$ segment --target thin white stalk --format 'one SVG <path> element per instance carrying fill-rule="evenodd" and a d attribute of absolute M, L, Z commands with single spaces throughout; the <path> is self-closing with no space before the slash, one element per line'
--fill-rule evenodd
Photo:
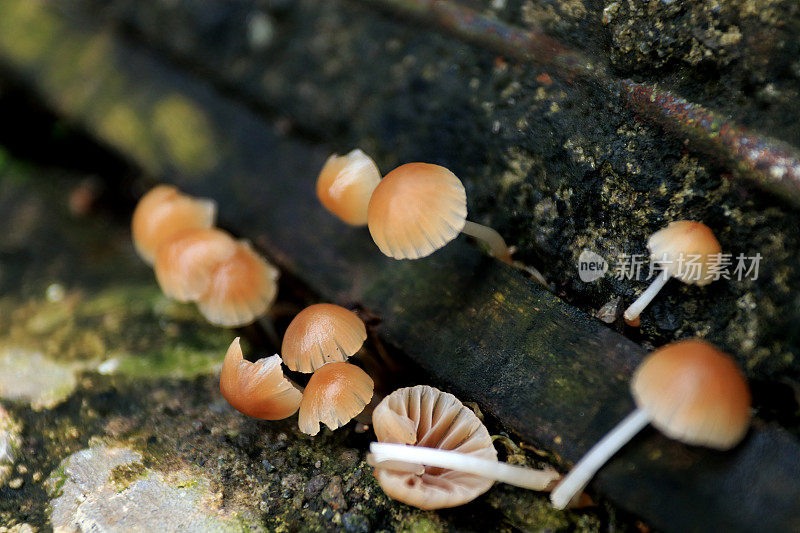
<path fill-rule="evenodd" d="M 635 320 L 645 308 L 665 285 L 670 278 L 670 274 L 666 270 L 662 270 L 660 273 L 647 289 L 641 294 L 639 298 L 630 305 L 626 310 L 624 314 L 624 318 L 629 321 Z"/>
<path fill-rule="evenodd" d="M 641 409 L 637 408 L 617 425 L 614 429 L 593 446 L 553 490 L 550 497 L 552 503 L 556 509 L 565 509 L 575 495 L 581 492 L 596 473 L 612 456 L 634 436 L 649 423 L 650 419 L 647 413 Z"/>
<path fill-rule="evenodd" d="M 467 454 L 446 450 L 400 444 L 372 442 L 370 446 L 370 450 L 372 454 L 372 464 L 379 468 L 383 462 L 390 461 L 415 464 L 448 469 L 468 473 L 525 488 L 540 491 L 547 490 L 553 482 L 559 479 L 560 475 L 554 470 L 540 470 L 510 465 L 506 463 L 473 457 Z M 388 467 L 390 463 L 383 467 Z"/>
<path fill-rule="evenodd" d="M 492 256 L 508 264 L 512 264 L 511 254 L 505 241 L 501 235 L 495 230 L 489 227 L 466 220 L 462 233 L 473 237 L 485 243 L 489 248 Z"/>

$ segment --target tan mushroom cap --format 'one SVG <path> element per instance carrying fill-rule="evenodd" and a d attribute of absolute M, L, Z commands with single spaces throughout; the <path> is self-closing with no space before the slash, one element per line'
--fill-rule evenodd
<path fill-rule="evenodd" d="M 395 259 L 415 259 L 427 256 L 453 240 L 463 229 L 467 217 L 466 193 L 461 181 L 449 170 L 441 166 L 423 163 L 409 163 L 396 168 L 384 177 L 377 186 L 369 202 L 368 215 L 369 230 L 375 242 L 384 254 Z"/>
<path fill-rule="evenodd" d="M 283 375 L 280 358 L 277 354 L 252 363 L 244 359 L 240 345 L 240 340 L 237 336 L 229 347 L 224 360 L 220 378 L 220 391 L 232 407 L 246 415 L 265 420 L 279 420 L 289 417 L 298 410 L 302 396 L 301 391 Z"/>
<path fill-rule="evenodd" d="M 237 250 L 236 242 L 229 234 L 214 228 L 191 229 L 179 234 L 172 240 L 160 246 L 156 254 L 154 267 L 158 282 L 163 292 L 169 297 L 182 302 L 196 301 L 208 290 L 213 272 L 220 263 L 229 259 Z"/>
<path fill-rule="evenodd" d="M 385 398 L 373 412 L 373 427 L 379 441 L 457 451 L 478 458 L 497 461 L 497 454 L 488 431 L 481 421 L 453 395 L 429 386 L 419 386 L 399 389 Z M 396 470 L 383 467 L 375 468 L 375 476 L 385 493 L 395 499 L 422 509 L 430 510 L 457 506 L 468 502 L 485 492 L 493 485 L 494 481 L 480 476 L 433 467 L 421 467 L 416 471 L 409 465 L 398 464 Z"/>
<path fill-rule="evenodd" d="M 345 361 L 360 349 L 367 336 L 365 325 L 355 313 L 337 305 L 324 303 L 312 305 L 301 311 L 288 326 L 282 344 L 282 353 L 283 361 L 290 370 L 311 373 L 328 362 Z"/>
<path fill-rule="evenodd" d="M 632 393 L 638 407 L 647 412 L 653 425 L 668 436 L 686 443 L 725 450 L 734 446 L 744 437 L 750 422 L 750 392 L 746 381 L 737 365 L 731 357 L 702 340 L 685 340 L 669 344 L 649 354 L 635 372 L 631 384 Z"/>
<path fill-rule="evenodd" d="M 160 185 L 153 188 L 141 198 L 134 212 L 132 220 L 132 231 L 135 248 L 142 259 L 152 266 L 156 252 L 161 244 L 168 242 L 176 235 L 189 229 L 209 228 L 214 225 L 216 214 L 216 203 L 211 200 L 194 198 L 180 193 L 174 186 Z"/>
<path fill-rule="evenodd" d="M 300 405 L 298 423 L 301 431 L 312 436 L 320 432 L 320 423 L 325 423 L 332 431 L 344 425 L 361 412 L 371 400 L 374 386 L 373 381 L 366 373 L 357 366 L 344 362 L 332 362 L 324 365 L 314 372 L 305 389 Z"/>
<path fill-rule="evenodd" d="M 320 172 L 316 185 L 316 189 L 318 197 L 325 208 L 346 223 L 355 226 L 362 226 L 367 224 L 367 210 L 371 195 L 380 181 L 380 172 L 373 160 L 360 149 L 356 149 L 343 156 L 335 154 L 330 156 Z"/>
<path fill-rule="evenodd" d="M 665 263 L 660 263 L 669 274 L 685 283 L 703 286 L 713 281 L 713 276 L 709 275 L 712 269 L 721 263 L 721 257 L 717 254 L 721 254 L 721 246 L 709 228 L 703 223 L 691 221 L 676 221 L 651 235 L 647 245 L 653 258 L 657 261 L 667 259 Z M 698 266 L 692 267 L 690 262 Z"/>
<path fill-rule="evenodd" d="M 213 271 L 208 289 L 198 301 L 198 308 L 210 323 L 222 326 L 235 327 L 249 324 L 266 312 L 274 300 L 277 293 L 278 270 L 255 252 L 247 241 L 237 241 L 236 251 L 227 259 L 219 263 Z"/>

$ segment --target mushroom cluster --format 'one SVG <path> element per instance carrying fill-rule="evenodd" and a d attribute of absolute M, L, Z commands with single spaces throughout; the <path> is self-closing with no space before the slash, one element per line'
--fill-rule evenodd
<path fill-rule="evenodd" d="M 236 240 L 228 233 L 214 227 L 216 215 L 216 204 L 211 200 L 194 198 L 178 191 L 174 186 L 158 185 L 141 198 L 133 214 L 132 229 L 135 248 L 144 261 L 153 266 L 159 286 L 167 296 L 181 302 L 195 302 L 205 318 L 214 325 L 237 327 L 251 323 L 267 311 L 277 294 L 278 270 L 255 251 L 247 240 Z"/>

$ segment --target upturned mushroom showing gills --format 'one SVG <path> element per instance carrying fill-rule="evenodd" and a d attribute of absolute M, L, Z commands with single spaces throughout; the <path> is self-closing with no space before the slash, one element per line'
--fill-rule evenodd
<path fill-rule="evenodd" d="M 514 466 L 499 462 L 489 432 L 477 416 L 454 396 L 429 386 L 420 385 L 396 390 L 382 401 L 373 412 L 373 426 L 379 442 L 371 445 L 368 460 L 375 469 L 375 475 L 384 492 L 392 498 L 425 510 L 453 507 L 469 502 L 484 493 L 498 480 L 536 490 L 545 490 L 560 477 L 554 470 L 538 470 Z"/>
<path fill-rule="evenodd" d="M 363 226 L 367 224 L 367 211 L 370 198 L 380 179 L 380 172 L 374 161 L 360 149 L 356 149 L 343 156 L 335 154 L 330 156 L 320 172 L 316 185 L 317 196 L 324 207 L 330 212 L 346 223 L 355 226 Z"/>
<path fill-rule="evenodd" d="M 374 386 L 372 379 L 365 372 L 355 365 L 344 362 L 332 362 L 324 365 L 314 372 L 306 387 L 300 404 L 298 421 L 300 430 L 305 433 L 314 436 L 320 431 L 320 423 L 324 423 L 329 429 L 334 430 L 344 425 L 363 411 L 372 398 Z"/>
<path fill-rule="evenodd" d="M 637 433 L 649 423 L 671 438 L 693 445 L 699 445 L 721 450 L 730 449 L 742 440 L 750 424 L 750 392 L 746 381 L 733 359 L 703 340 L 685 340 L 669 344 L 649 354 L 637 369 L 631 381 L 631 390 L 637 407 L 583 457 L 552 492 L 551 501 L 556 508 L 562 509 L 581 491 L 600 468 Z"/>
<path fill-rule="evenodd" d="M 226 259 L 217 264 L 212 273 L 208 288 L 197 302 L 199 309 L 209 322 L 216 325 L 232 327 L 238 327 L 251 323 L 266 312 L 274 300 L 277 293 L 278 270 L 255 252 L 247 241 L 237 241 L 235 252 Z"/>
<path fill-rule="evenodd" d="M 354 313 L 337 305 L 323 303 L 309 306 L 298 314 L 289 325 L 284 336 L 281 350 L 284 363 L 290 370 L 308 373 L 313 372 L 328 362 L 345 361 L 359 350 L 367 337 L 366 327 L 361 319 Z"/>
<path fill-rule="evenodd" d="M 231 406 L 246 415 L 265 420 L 279 420 L 291 416 L 298 410 L 302 396 L 301 390 L 283 375 L 280 358 L 277 354 L 251 363 L 244 359 L 240 345 L 240 340 L 237 336 L 229 347 L 224 360 L 220 378 L 220 391 Z"/>
<path fill-rule="evenodd" d="M 219 264 L 231 258 L 237 249 L 236 241 L 228 234 L 220 230 L 212 228 L 191 229 L 179 234 L 172 240 L 161 245 L 156 254 L 154 267 L 157 280 L 163 292 L 169 297 L 182 302 L 197 301 L 209 288 L 213 272 Z"/>
<path fill-rule="evenodd" d="M 211 200 L 194 198 L 180 193 L 174 186 L 158 185 L 143 196 L 138 203 L 132 218 L 132 231 L 135 248 L 140 256 L 147 264 L 152 265 L 157 251 L 160 245 L 169 241 L 176 235 L 188 229 L 209 228 L 214 225 L 216 214 L 216 203 Z"/>
<path fill-rule="evenodd" d="M 510 250 L 501 236 L 494 229 L 465 220 L 467 216 L 466 194 L 463 184 L 454 174 L 444 167 L 425 163 L 409 163 L 392 170 L 378 184 L 370 200 L 368 210 L 368 227 L 373 239 L 383 254 L 396 259 L 418 259 L 429 255 L 447 244 L 463 232 L 483 242 L 489 247 L 491 255 L 508 264 L 512 263 Z"/>
<path fill-rule="evenodd" d="M 651 284 L 625 312 L 624 317 L 627 322 L 634 323 L 640 314 L 672 276 L 685 283 L 703 286 L 713 281 L 713 270 L 721 264 L 721 246 L 709 228 L 700 222 L 686 221 L 676 221 L 651 235 L 647 245 L 654 261 L 659 263 L 662 270 Z"/>

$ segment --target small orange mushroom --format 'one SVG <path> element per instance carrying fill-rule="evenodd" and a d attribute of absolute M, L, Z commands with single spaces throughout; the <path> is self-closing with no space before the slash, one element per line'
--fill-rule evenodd
<path fill-rule="evenodd" d="M 346 223 L 355 226 L 362 226 L 367 224 L 367 212 L 370 198 L 380 179 L 380 172 L 374 161 L 360 149 L 356 149 L 343 156 L 335 154 L 330 156 L 323 167 L 317 180 L 316 189 L 318 197 L 325 208 Z"/>
<path fill-rule="evenodd" d="M 210 323 L 222 326 L 237 327 L 251 323 L 266 312 L 274 300 L 277 293 L 278 270 L 255 252 L 247 241 L 237 241 L 235 252 L 216 266 L 211 275 L 211 280 L 207 290 L 198 300 L 198 308 Z"/>
<path fill-rule="evenodd" d="M 299 410 L 299 427 L 302 432 L 314 436 L 320 431 L 320 422 L 332 430 L 339 428 L 363 411 L 372 398 L 374 387 L 373 381 L 365 372 L 355 365 L 344 362 L 332 362 L 324 365 L 315 371 L 312 375 L 305 389 Z"/>
<path fill-rule="evenodd" d="M 631 383 L 631 389 L 637 408 L 588 451 L 552 492 L 551 501 L 556 508 L 563 509 L 586 485 L 593 476 L 620 448 L 649 423 L 671 438 L 693 445 L 699 445 L 721 450 L 730 449 L 744 438 L 750 423 L 750 392 L 746 381 L 734 360 L 705 341 L 694 339 L 671 343 L 649 354 L 635 371 Z"/>
<path fill-rule="evenodd" d="M 284 363 L 290 370 L 311 373 L 328 362 L 345 361 L 359 350 L 367 337 L 366 329 L 362 320 L 354 313 L 337 305 L 323 303 L 309 306 L 298 314 L 289 325 L 284 336 L 281 350 Z"/>
<path fill-rule="evenodd" d="M 280 358 L 277 354 L 270 357 L 260 359 L 254 363 L 244 359 L 238 336 L 231 344 L 225 356 L 220 378 L 220 391 L 231 406 L 246 415 L 265 420 L 279 420 L 291 416 L 298 410 L 302 396 L 301 390 L 283 375 Z"/>
<path fill-rule="evenodd" d="M 466 192 L 462 183 L 454 174 L 444 167 L 425 163 L 409 163 L 401 166 L 388 173 L 375 188 L 368 207 L 368 225 L 371 236 L 383 254 L 396 259 L 415 259 L 427 256 L 456 238 L 462 232 L 484 242 L 489 247 L 491 255 L 511 265 L 511 252 L 502 237 L 493 229 L 467 220 Z"/>
<path fill-rule="evenodd" d="M 652 235 L 647 244 L 652 258 L 662 266 L 662 270 L 652 283 L 624 313 L 625 322 L 636 325 L 636 320 L 644 309 L 648 305 L 670 278 L 674 277 L 685 283 L 703 286 L 713 281 L 712 270 L 721 264 L 721 246 L 709 228 L 703 223 L 691 221 L 675 221 Z"/>
<path fill-rule="evenodd" d="M 179 234 L 172 240 L 160 246 L 156 254 L 154 267 L 158 282 L 163 292 L 169 297 L 182 302 L 196 301 L 209 289 L 213 272 L 220 263 L 229 259 L 237 250 L 236 242 L 229 234 L 214 228 L 191 229 Z"/>
<path fill-rule="evenodd" d="M 188 229 L 209 228 L 214 225 L 216 214 L 216 203 L 212 200 L 194 198 L 180 193 L 174 186 L 158 185 L 143 196 L 138 203 L 132 218 L 132 229 L 134 244 L 138 254 L 147 264 L 152 265 L 159 246 L 169 241 L 178 234 Z"/>

